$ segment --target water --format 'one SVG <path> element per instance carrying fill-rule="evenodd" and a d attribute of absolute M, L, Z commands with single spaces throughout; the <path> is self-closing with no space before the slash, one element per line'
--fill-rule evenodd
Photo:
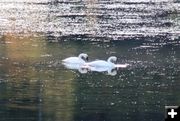
<path fill-rule="evenodd" d="M 26 34 L 31 32 L 40 33 L 44 33 L 55 36 L 59 37 L 60 36 L 78 35 L 95 38 L 96 37 L 107 39 L 108 38 L 116 40 L 120 39 L 136 37 L 137 38 L 141 37 L 168 36 L 168 38 L 177 38 L 180 33 L 180 24 L 179 16 L 180 6 L 178 0 L 135 0 L 120 0 L 122 1 L 114 0 L 109 1 L 99 0 L 88 0 L 78 1 L 74 0 L 70 1 L 66 0 L 39 0 L 38 2 L 35 0 L 18 0 L 18 2 L 13 2 L 17 0 L 8 0 L 0 2 L 1 7 L 0 11 L 1 33 L 13 32 Z"/>
<path fill-rule="evenodd" d="M 0 11 L 0 108 L 0 120 L 5 121 L 100 121 L 164 121 L 165 105 L 180 105 L 180 81 L 180 67 L 179 14 L 179 5 L 178 1 L 173 1 L 163 0 L 152 2 L 140 0 L 143 2 L 134 1 L 123 2 L 115 1 L 73 1 L 69 2 L 65 1 L 53 2 L 42 0 L 38 2 L 34 0 L 14 2 L 15 0 L 0 1 L 1 6 Z M 127 63 L 131 65 L 127 68 L 119 69 L 116 75 L 112 76 L 105 72 L 89 72 L 82 74 L 77 70 L 66 69 L 61 63 L 61 60 L 70 56 L 76 56 L 82 52 L 87 53 L 90 60 L 101 59 L 106 59 L 112 55 L 118 56 L 118 63 Z"/>

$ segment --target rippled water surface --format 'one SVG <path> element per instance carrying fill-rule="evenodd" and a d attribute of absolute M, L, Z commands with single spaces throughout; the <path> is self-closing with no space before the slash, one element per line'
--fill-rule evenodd
<path fill-rule="evenodd" d="M 0 18 L 1 26 L 0 24 L 1 33 L 13 32 L 20 33 L 27 33 L 32 32 L 41 33 L 45 33 L 49 35 L 59 36 L 80 35 L 91 37 L 101 37 L 108 38 L 119 39 L 130 37 L 151 37 L 160 35 L 163 36 L 170 36 L 170 38 L 176 38 L 180 33 L 180 22 L 179 17 L 180 5 L 178 1 L 172 0 L 120 0 L 122 1 L 114 0 L 108 1 L 102 0 L 84 0 L 80 1 L 74 0 L 69 1 L 67 0 L 38 0 L 40 1 L 32 0 L 18 0 L 18 2 L 14 2 L 15 0 L 3 0 L 0 4 L 1 7 L 0 12 Z"/>
<path fill-rule="evenodd" d="M 83 0 L 79 1 L 57 0 L 52 1 L 48 0 L 17 0 L 1 0 L 0 5 L 0 88 L 0 121 L 164 121 L 165 105 L 180 105 L 180 99 L 180 43 L 179 39 L 180 31 L 180 18 L 179 14 L 180 10 L 180 2 L 173 0 L 115 0 L 110 1 L 106 0 Z M 128 63 L 129 67 L 118 69 L 116 74 L 111 75 L 106 72 L 93 72 L 81 73 L 77 70 L 66 69 L 61 63 L 62 59 L 72 56 L 76 56 L 81 52 L 88 53 L 90 61 L 97 59 L 102 59 L 106 60 L 109 56 L 118 56 L 117 63 L 121 64 Z"/>

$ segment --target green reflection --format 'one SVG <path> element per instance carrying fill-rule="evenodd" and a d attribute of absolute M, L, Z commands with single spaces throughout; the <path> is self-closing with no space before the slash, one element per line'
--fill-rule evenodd
<path fill-rule="evenodd" d="M 81 120 L 90 121 L 102 120 L 111 121 L 115 121 L 119 120 L 124 121 L 156 119 L 163 120 L 164 116 L 164 105 L 178 104 L 180 100 L 179 93 L 179 69 L 178 65 L 180 56 L 176 53 L 180 52 L 179 47 L 158 47 L 158 51 L 153 48 L 141 48 L 141 42 L 133 41 L 114 42 L 104 43 L 98 42 L 76 41 L 72 40 L 64 42 L 59 37 L 59 43 L 53 43 L 47 42 L 48 38 L 42 36 L 30 36 L 20 37 L 10 34 L 12 35 L 5 35 L 1 38 L 0 53 L 1 57 L 0 62 L 0 114 L 2 114 L 4 120 L 11 120 L 7 118 L 11 116 L 11 117 L 18 121 L 21 119 L 45 121 L 51 120 L 56 121 L 62 120 L 65 121 L 77 121 Z M 107 59 L 109 56 L 114 55 L 118 57 L 118 63 L 122 63 L 126 62 L 132 65 L 126 69 L 119 69 L 116 76 L 110 76 L 106 73 L 90 72 L 86 74 L 81 74 L 77 71 L 67 69 L 61 65 L 61 60 L 67 57 L 76 56 L 81 52 L 88 53 L 90 60 L 101 59 Z"/>
<path fill-rule="evenodd" d="M 72 81 L 75 76 L 75 74 L 71 72 L 62 72 L 62 69 L 58 70 L 54 67 L 50 66 L 54 57 L 51 55 L 55 56 L 55 52 L 63 53 L 60 47 L 55 48 L 51 45 L 47 46 L 47 43 L 45 38 L 41 36 L 35 36 L 31 35 L 27 36 L 17 36 L 14 34 L 5 34 L 1 40 L 1 54 L 2 56 L 0 60 L 1 64 L 0 79 L 2 79 L 0 98 L 0 100 L 5 103 L 1 104 L 0 113 L 4 115 L 3 120 L 10 120 L 7 118 L 12 116 L 14 120 L 24 119 L 49 120 L 59 120 L 70 121 L 73 119 L 74 97 L 74 87 Z M 25 115 L 29 113 L 27 112 L 31 112 L 30 115 Z M 17 113 L 13 114 L 15 110 Z M 52 49 L 54 51 L 51 53 Z"/>

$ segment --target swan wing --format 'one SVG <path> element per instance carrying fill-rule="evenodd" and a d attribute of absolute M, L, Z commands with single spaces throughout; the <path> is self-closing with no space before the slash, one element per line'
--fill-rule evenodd
<path fill-rule="evenodd" d="M 89 69 L 92 71 L 100 72 L 104 72 L 108 70 L 108 68 L 106 67 L 90 67 Z"/>
<path fill-rule="evenodd" d="M 89 66 L 94 67 L 101 67 L 109 65 L 108 64 L 108 62 L 101 60 L 96 60 L 98 61 L 93 61 L 88 63 Z"/>

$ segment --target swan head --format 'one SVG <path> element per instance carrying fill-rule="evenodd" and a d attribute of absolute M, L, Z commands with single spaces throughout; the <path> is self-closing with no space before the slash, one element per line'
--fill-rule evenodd
<path fill-rule="evenodd" d="M 84 53 L 81 53 L 78 57 L 86 61 L 88 61 L 88 55 Z"/>
<path fill-rule="evenodd" d="M 107 61 L 111 63 L 116 63 L 117 59 L 118 58 L 114 56 L 110 56 L 112 57 L 109 57 Z"/>

